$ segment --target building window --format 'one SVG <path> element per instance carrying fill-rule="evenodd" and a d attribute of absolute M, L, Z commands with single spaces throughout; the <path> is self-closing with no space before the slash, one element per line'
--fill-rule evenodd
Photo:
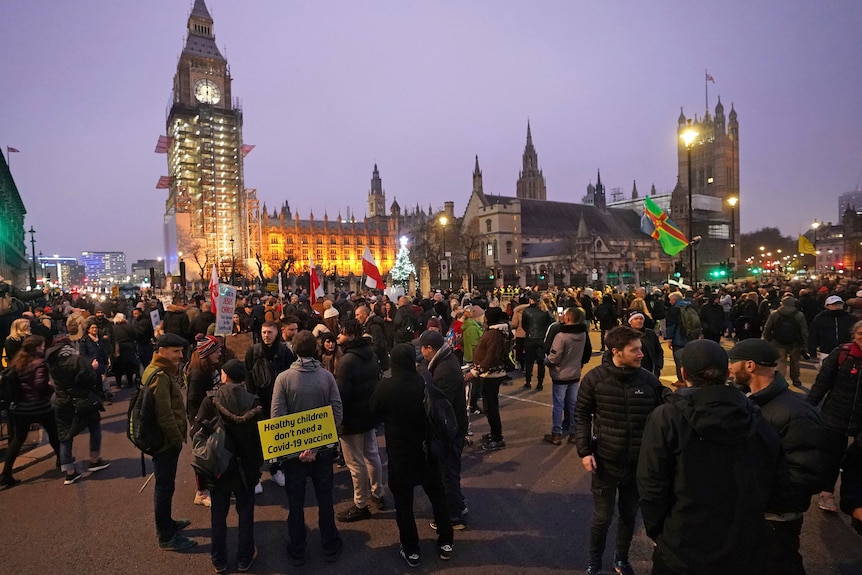
<path fill-rule="evenodd" d="M 511 241 L 507 241 L 506 244 L 506 252 L 507 254 L 511 254 L 512 252 L 512 243 Z"/>
<path fill-rule="evenodd" d="M 323 258 L 323 250 L 321 249 L 317 249 L 315 253 L 316 260 L 319 262 L 321 262 Z"/>
<path fill-rule="evenodd" d="M 336 238 L 333 236 L 331 236 L 329 241 L 330 245 L 335 245 L 336 243 Z"/>
<path fill-rule="evenodd" d="M 375 244 L 375 239 L 374 237 L 370 237 L 368 241 L 368 245 L 370 246 L 374 246 Z"/>
<path fill-rule="evenodd" d="M 302 252 L 302 256 L 304 261 L 307 261 L 309 258 L 309 250 L 307 249 L 303 249 Z"/>
<path fill-rule="evenodd" d="M 492 221 L 491 219 L 487 219 L 485 223 L 486 223 L 486 232 L 490 233 L 492 230 Z"/>
<path fill-rule="evenodd" d="M 708 185 L 712 184 L 714 180 L 713 177 L 713 168 L 710 164 L 706 168 L 706 181 L 707 185 Z"/>
<path fill-rule="evenodd" d="M 493 257 L 493 246 L 490 242 L 486 247 L 486 255 L 490 257 Z"/>
<path fill-rule="evenodd" d="M 289 245 L 293 245 L 294 243 L 294 239 L 292 236 L 288 236 L 286 240 L 286 243 Z"/>
<path fill-rule="evenodd" d="M 323 243 L 323 238 L 321 237 L 317 237 L 316 240 L 316 244 L 318 245 L 322 245 Z"/>
<path fill-rule="evenodd" d="M 309 241 L 308 237 L 306 236 L 302 236 L 301 241 L 302 244 L 304 245 L 308 245 Z"/>
<path fill-rule="evenodd" d="M 277 245 L 279 244 L 279 240 L 278 236 L 274 235 L 270 237 L 270 243 L 273 245 Z"/>
<path fill-rule="evenodd" d="M 337 259 L 337 254 L 336 250 L 332 249 L 330 251 L 330 260 L 334 260 L 333 261 Z"/>
<path fill-rule="evenodd" d="M 349 237 L 345 237 L 343 240 L 343 245 L 348 246 L 351 244 L 350 239 Z"/>
<path fill-rule="evenodd" d="M 712 239 L 721 239 L 726 240 L 730 239 L 729 226 L 728 224 L 710 224 L 708 228 L 708 237 Z"/>

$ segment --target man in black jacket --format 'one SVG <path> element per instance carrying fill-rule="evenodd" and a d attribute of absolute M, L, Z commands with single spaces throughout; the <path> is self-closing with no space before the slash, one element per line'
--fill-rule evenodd
<path fill-rule="evenodd" d="M 830 454 L 830 442 L 816 412 L 801 395 L 792 392 L 783 376 L 775 370 L 779 357 L 778 351 L 771 343 L 758 339 L 750 339 L 740 342 L 728 352 L 730 373 L 737 385 L 750 389 L 750 399 L 760 407 L 762 415 L 780 436 L 789 468 L 789 483 L 782 497 L 787 503 L 781 508 L 767 507 L 766 521 L 769 528 L 766 544 L 768 550 L 767 575 L 804 575 L 805 571 L 799 549 L 799 541 L 804 514 L 811 502 L 811 496 L 825 487 L 824 470 L 837 462 L 841 454 Z"/>
<path fill-rule="evenodd" d="M 374 351 L 380 365 L 380 371 L 385 373 L 389 368 L 389 355 L 386 343 L 386 338 L 384 332 L 384 321 L 379 317 L 375 315 L 371 315 L 368 307 L 364 305 L 360 305 L 354 310 L 355 318 L 363 327 L 363 336 L 370 337 Z"/>
<path fill-rule="evenodd" d="M 544 350 L 543 346 L 548 329 L 555 320 L 550 313 L 541 309 L 538 303 L 542 296 L 537 292 L 529 292 L 530 305 L 522 313 L 521 325 L 526 335 L 524 346 L 524 365 L 525 383 L 523 387 L 527 389 L 531 388 L 533 364 L 537 364 L 537 391 L 542 390 L 545 373 Z"/>
<path fill-rule="evenodd" d="M 420 351 L 424 359 L 421 371 L 428 371 L 422 375 L 431 380 L 447 397 L 452 406 L 458 425 L 458 434 L 441 459 L 441 465 L 453 527 L 457 529 L 464 529 L 467 507 L 461 488 L 461 456 L 468 427 L 467 409 L 464 378 L 461 371 L 460 363 L 440 332 L 433 330 L 426 330 L 419 338 Z"/>
<path fill-rule="evenodd" d="M 401 545 L 400 554 L 409 567 L 417 567 L 420 562 L 419 538 L 413 512 L 414 486 L 421 485 L 432 505 L 437 533 L 437 545 L 440 558 L 446 560 L 452 555 L 453 532 L 438 460 L 424 447 L 428 433 L 424 403 L 424 379 L 416 371 L 415 348 L 409 344 L 399 344 L 393 348 L 391 356 L 392 377 L 383 379 L 371 398 L 371 409 L 375 419 L 384 421 L 388 459 L 389 487 L 393 496 Z"/>
<path fill-rule="evenodd" d="M 816 357 L 821 362 L 832 350 L 840 345 L 851 341 L 851 334 L 854 318 L 844 308 L 844 301 L 838 296 L 833 295 L 828 297 L 825 302 L 825 310 L 816 315 L 810 323 L 808 343 L 808 353 L 812 358 Z"/>
<path fill-rule="evenodd" d="M 337 341 L 344 353 L 336 365 L 335 377 L 343 405 L 343 418 L 339 435 L 345 461 L 351 475 L 354 493 L 352 506 L 335 515 L 340 522 L 352 522 L 371 518 L 368 502 L 373 502 L 378 510 L 385 509 L 382 465 L 379 454 L 376 432 L 376 421 L 371 414 L 369 401 L 379 381 L 379 366 L 370 338 L 363 337 L 361 324 L 355 319 L 349 319 L 343 322 Z"/>
<path fill-rule="evenodd" d="M 653 553 L 653 575 L 659 575 L 758 575 L 765 572 L 767 558 L 765 513 L 776 489 L 786 481 L 786 467 L 779 437 L 754 404 L 733 387 L 726 385 L 728 370 L 727 354 L 718 343 L 703 339 L 689 342 L 682 353 L 682 375 L 687 387 L 669 396 L 666 403 L 654 410 L 647 420 L 637 471 L 637 485 L 646 533 L 656 544 Z"/>
<path fill-rule="evenodd" d="M 247 390 L 260 398 L 263 414 L 270 413 L 275 379 L 282 372 L 287 370 L 296 359 L 296 355 L 288 348 L 286 344 L 278 340 L 278 325 L 274 322 L 265 322 L 261 328 L 261 343 L 255 344 L 247 350 L 244 361 L 247 372 L 245 383 Z M 285 479 L 280 462 L 270 464 L 270 475 L 273 481 L 280 487 L 285 487 Z M 262 484 L 258 483 L 254 492 L 260 495 L 263 491 Z"/>
<path fill-rule="evenodd" d="M 405 296 L 401 296 L 398 300 L 398 306 L 393 320 L 394 338 L 395 343 L 410 343 L 415 337 L 418 324 L 409 299 Z"/>
<path fill-rule="evenodd" d="M 608 532 L 613 516 L 614 502 L 619 492 L 619 515 L 616 552 L 614 562 L 615 571 L 621 575 L 634 575 L 628 558 L 638 506 L 638 493 L 635 477 L 644 426 L 648 415 L 660 404 L 667 391 L 653 374 L 641 368 L 643 355 L 641 333 L 627 326 L 620 326 L 607 332 L 605 339 L 608 350 L 602 358 L 602 364 L 589 372 L 582 378 L 576 404 L 575 440 L 579 455 L 586 470 L 592 473 L 591 486 L 594 502 L 594 509 L 590 537 L 590 561 L 586 575 L 596 575 L 600 572 Z"/>

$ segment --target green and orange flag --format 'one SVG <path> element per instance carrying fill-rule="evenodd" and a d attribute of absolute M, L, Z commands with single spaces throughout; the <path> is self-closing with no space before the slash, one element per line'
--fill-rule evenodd
<path fill-rule="evenodd" d="M 652 200 L 648 196 L 644 200 L 644 211 L 641 221 L 641 231 L 659 241 L 665 253 L 672 256 L 677 254 L 685 248 L 689 243 L 684 234 L 661 208 Z"/>

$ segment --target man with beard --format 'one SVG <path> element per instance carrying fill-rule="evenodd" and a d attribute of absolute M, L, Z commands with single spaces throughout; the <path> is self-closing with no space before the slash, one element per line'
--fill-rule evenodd
<path fill-rule="evenodd" d="M 602 364 L 588 372 L 581 382 L 576 404 L 575 442 L 584 468 L 592 474 L 591 483 L 594 505 L 589 545 L 590 557 L 586 575 L 598 575 L 601 570 L 607 535 L 613 516 L 614 503 L 619 492 L 619 516 L 614 567 L 619 575 L 634 575 L 628 556 L 634 529 L 639 497 L 635 476 L 645 423 L 650 412 L 660 405 L 667 391 L 653 374 L 641 368 L 642 355 L 642 333 L 626 326 L 619 326 L 608 331 L 604 340 L 608 349 L 602 358 Z"/>

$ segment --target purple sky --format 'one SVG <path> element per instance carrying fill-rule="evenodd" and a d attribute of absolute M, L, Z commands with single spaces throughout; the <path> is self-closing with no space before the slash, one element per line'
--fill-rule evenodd
<path fill-rule="evenodd" d="M 642 195 L 654 183 L 660 192 L 672 190 L 676 179 L 676 123 L 681 105 L 688 116 L 704 112 L 704 68 L 717 80 L 710 87 L 710 108 L 720 94 L 728 112 L 734 102 L 740 121 L 742 230 L 776 226 L 789 236 L 805 229 L 814 218 L 837 222 L 837 195 L 858 188 L 862 174 L 862 41 L 862 3 L 841 1 L 615 2 L 542 1 L 310 2 L 208 0 L 218 44 L 232 66 L 233 92 L 244 108 L 244 142 L 257 145 L 244 164 L 246 182 L 271 209 L 286 200 L 302 217 L 345 214 L 349 205 L 358 217 L 364 216 L 373 163 L 378 163 L 388 202 L 438 208 L 450 198 L 461 215 L 469 197 L 474 156 L 478 153 L 486 192 L 514 196 L 528 117 L 550 200 L 579 202 L 599 167 L 608 190 L 620 186 L 627 195 L 635 179 Z M 12 171 L 28 212 L 26 225 L 37 228 L 37 252 L 76 256 L 83 250 L 122 250 L 130 261 L 160 255 L 165 192 L 153 186 L 167 171 L 165 156 L 152 152 L 162 133 L 191 3 L 183 0 L 7 2 L 0 24 L 2 99 L 0 106 L 0 145 L 21 149 L 11 157 Z"/>

